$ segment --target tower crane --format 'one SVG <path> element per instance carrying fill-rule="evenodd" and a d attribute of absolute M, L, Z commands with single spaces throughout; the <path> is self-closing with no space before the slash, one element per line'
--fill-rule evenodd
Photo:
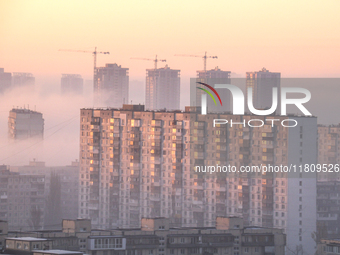
<path fill-rule="evenodd" d="M 59 51 L 74 52 L 88 53 L 92 53 L 94 58 L 94 65 L 93 82 L 94 88 L 95 90 L 98 86 L 97 71 L 96 65 L 97 59 L 97 54 L 110 54 L 110 52 L 101 52 L 97 51 L 97 47 L 96 46 L 94 51 L 76 50 L 63 49 L 59 49 Z"/>
<path fill-rule="evenodd" d="M 166 60 L 164 59 L 158 59 L 157 56 L 157 54 L 155 58 L 156 59 L 142 58 L 131 58 L 131 59 L 146 60 L 150 61 L 154 61 L 154 65 L 156 71 L 157 68 L 157 62 L 166 62 Z"/>
<path fill-rule="evenodd" d="M 204 66 L 204 72 L 206 72 L 206 68 L 207 58 L 211 58 L 216 59 L 219 57 L 215 56 L 207 56 L 207 52 L 205 52 L 205 55 L 201 56 L 197 55 L 193 55 L 179 54 L 175 54 L 175 56 L 191 57 L 199 57 L 203 58 Z"/>

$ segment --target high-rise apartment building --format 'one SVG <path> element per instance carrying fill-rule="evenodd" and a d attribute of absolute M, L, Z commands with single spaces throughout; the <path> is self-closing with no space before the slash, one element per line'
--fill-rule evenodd
<path fill-rule="evenodd" d="M 119 65 L 115 64 L 106 64 L 106 66 L 97 68 L 95 77 L 98 79 L 98 87 L 94 89 L 94 98 L 96 106 L 121 108 L 125 104 L 129 102 L 129 68 L 123 68 Z"/>
<path fill-rule="evenodd" d="M 44 121 L 42 113 L 34 111 L 27 109 L 13 109 L 9 112 L 8 125 L 8 132 L 9 138 L 14 139 L 20 139 L 35 138 L 42 139 L 44 132 Z"/>
<path fill-rule="evenodd" d="M 164 68 L 152 69 L 147 69 L 146 84 L 146 110 L 159 110 L 163 109 L 172 110 L 180 110 L 180 70 L 170 69 L 167 64 Z"/>
<path fill-rule="evenodd" d="M 229 71 L 223 71 L 217 67 L 211 70 L 205 71 L 197 71 L 197 78 L 190 78 L 190 94 L 191 96 L 190 101 L 190 105 L 198 107 L 201 106 L 201 98 L 203 93 L 206 93 L 200 89 L 196 87 L 206 89 L 205 85 L 199 84 L 199 82 L 207 84 L 213 87 L 216 84 L 230 84 L 231 82 L 230 76 L 231 72 Z M 219 113 L 231 111 L 231 96 L 229 90 L 223 89 L 215 89 L 220 96 L 223 101 L 223 107 L 220 106 L 217 98 L 216 97 L 217 103 L 216 105 L 213 100 L 208 96 L 207 103 L 207 111 L 213 113 Z"/>
<path fill-rule="evenodd" d="M 29 86 L 34 87 L 35 83 L 35 77 L 30 73 L 24 73 L 14 72 L 12 78 L 12 86 L 13 88 L 18 87 Z"/>
<path fill-rule="evenodd" d="M 83 78 L 78 74 L 62 74 L 61 83 L 61 93 L 64 94 L 69 94 L 82 95 L 83 93 Z"/>
<path fill-rule="evenodd" d="M 233 172 L 205 173 L 203 169 L 213 166 L 234 166 L 239 170 L 241 166 L 282 165 L 316 163 L 317 147 L 317 126 L 315 117 L 289 117 L 297 121 L 297 126 L 292 128 L 283 127 L 280 123 L 286 117 L 280 116 L 255 116 L 266 124 L 261 127 L 252 127 L 246 124 L 253 116 L 236 116 L 228 114 L 212 114 L 200 115 L 195 107 L 188 107 L 185 112 L 144 111 L 142 106 L 125 105 L 122 110 L 108 109 L 82 109 L 80 119 L 80 171 L 79 214 L 80 218 L 91 218 L 93 225 L 101 228 L 120 227 L 139 227 L 141 217 L 168 217 L 172 227 L 208 227 L 214 225 L 217 216 L 242 216 L 245 225 L 281 228 L 285 230 L 287 237 L 287 246 L 293 249 L 302 246 L 306 254 L 312 254 L 314 245 L 311 233 L 316 230 L 316 179 L 313 174 L 272 172 L 245 173 L 237 171 Z M 213 126 L 213 119 L 231 119 L 239 124 Z M 278 118 L 280 121 L 270 121 Z"/>
<path fill-rule="evenodd" d="M 10 73 L 4 72 L 4 68 L 0 68 L 0 93 L 4 93 L 3 92 L 11 87 L 12 79 L 12 74 Z"/>
<path fill-rule="evenodd" d="M 273 92 L 272 91 L 274 87 L 278 89 L 278 98 L 277 113 L 280 113 L 281 106 L 280 103 L 280 88 L 281 88 L 280 84 L 281 74 L 279 73 L 269 72 L 266 68 L 264 68 L 257 72 L 246 72 L 246 80 L 247 96 L 248 94 L 248 88 L 252 88 L 252 94 L 253 106 L 257 109 L 270 109 L 272 105 Z"/>

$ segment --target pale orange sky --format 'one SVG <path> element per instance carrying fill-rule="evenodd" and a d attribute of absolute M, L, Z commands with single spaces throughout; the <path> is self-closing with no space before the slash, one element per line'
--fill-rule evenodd
<path fill-rule="evenodd" d="M 281 72 L 283 77 L 340 77 L 340 71 L 340 0 L 277 0 L 183 1 L 111 1 L 42 1 L 6 1 L 0 0 L 0 66 L 9 72 L 32 72 L 36 77 L 49 75 L 58 77 L 62 73 L 78 73 L 88 79 L 92 78 L 93 63 L 91 54 L 64 52 L 58 52 L 58 49 L 92 50 L 96 45 L 100 51 L 110 51 L 111 55 L 98 55 L 98 67 L 108 63 L 115 63 L 130 68 L 130 77 L 145 77 L 145 69 L 154 67 L 152 62 L 129 59 L 133 57 L 153 58 L 156 54 L 165 59 L 171 68 L 181 69 L 182 76 L 194 76 L 196 70 L 203 68 L 203 61 L 198 58 L 175 57 L 174 54 L 190 54 L 201 55 L 206 51 L 211 55 L 218 55 L 218 60 L 208 60 L 208 69 L 218 66 L 222 69 L 244 75 L 246 71 L 255 71 L 265 67 L 272 71 Z"/>

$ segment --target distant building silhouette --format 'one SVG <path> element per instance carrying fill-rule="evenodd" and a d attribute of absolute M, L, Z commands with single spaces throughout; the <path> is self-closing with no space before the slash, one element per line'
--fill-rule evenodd
<path fill-rule="evenodd" d="M 147 69 L 146 84 L 146 110 L 158 110 L 162 109 L 173 110 L 180 110 L 180 70 L 170 69 L 167 64 L 164 68 L 152 69 Z"/>
<path fill-rule="evenodd" d="M 265 67 L 263 69 L 257 72 L 246 72 L 246 88 L 252 88 L 253 90 L 252 96 L 254 108 L 259 110 L 262 109 L 267 109 L 271 108 L 272 104 L 272 97 L 273 99 L 272 88 L 278 88 L 278 104 L 276 112 L 279 113 L 281 108 L 280 103 L 280 84 L 281 74 L 279 73 L 269 72 Z M 249 94 L 246 92 L 247 96 Z"/>
<path fill-rule="evenodd" d="M 13 88 L 16 87 L 30 86 L 33 88 L 34 88 L 35 82 L 35 77 L 30 73 L 26 73 L 14 72 L 12 78 L 12 86 Z"/>
<path fill-rule="evenodd" d="M 82 95 L 83 93 L 83 78 L 78 74 L 62 74 L 61 83 L 61 94 L 71 94 Z"/>
<path fill-rule="evenodd" d="M 119 65 L 115 64 L 106 64 L 106 66 L 97 68 L 96 78 L 98 79 L 98 87 L 94 89 L 94 100 L 96 106 L 121 108 L 124 103 L 128 103 L 129 97 L 129 68 L 123 68 Z"/>
<path fill-rule="evenodd" d="M 4 68 L 0 68 L 0 93 L 4 93 L 3 92 L 11 87 L 12 78 L 12 74 L 10 73 L 4 72 Z"/>
<path fill-rule="evenodd" d="M 44 121 L 42 113 L 34 111 L 27 109 L 13 109 L 9 112 L 8 125 L 8 132 L 9 138 L 14 139 L 18 139 L 37 138 L 42 139 L 44 131 Z"/>

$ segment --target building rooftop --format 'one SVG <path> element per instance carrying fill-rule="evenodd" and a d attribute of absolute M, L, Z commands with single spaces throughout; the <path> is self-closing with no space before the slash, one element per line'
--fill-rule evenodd
<path fill-rule="evenodd" d="M 26 113 L 26 114 L 30 113 L 37 114 L 42 114 L 39 112 L 28 109 L 24 109 L 14 108 L 9 112 L 19 113 L 23 113 L 22 114 Z"/>
<path fill-rule="evenodd" d="M 9 237 L 11 238 L 6 238 L 6 240 L 11 240 L 26 241 L 48 241 L 49 239 L 42 238 L 28 237 Z"/>
<path fill-rule="evenodd" d="M 32 252 L 37 253 L 42 253 L 57 254 L 84 254 L 81 252 L 76 251 L 60 250 L 35 250 Z"/>

